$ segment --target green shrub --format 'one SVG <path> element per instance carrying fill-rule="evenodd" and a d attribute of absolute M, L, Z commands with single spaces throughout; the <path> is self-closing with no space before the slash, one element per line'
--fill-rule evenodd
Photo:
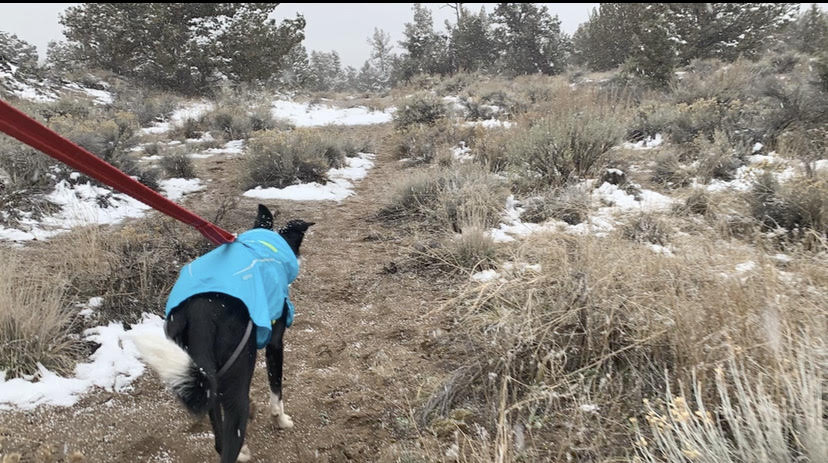
<path fill-rule="evenodd" d="M 189 179 L 197 177 L 193 161 L 183 152 L 174 152 L 164 155 L 160 162 L 161 167 L 164 171 L 167 177 L 174 178 L 184 178 Z"/>
<path fill-rule="evenodd" d="M 416 124 L 433 124 L 446 116 L 446 109 L 442 101 L 437 97 L 428 93 L 418 93 L 402 100 L 398 105 L 397 110 L 394 114 L 393 118 L 395 126 L 398 130 L 402 130 Z"/>
<path fill-rule="evenodd" d="M 507 192 L 502 182 L 482 168 L 474 165 L 462 165 L 446 170 L 429 170 L 409 175 L 395 190 L 388 204 L 379 211 L 380 217 L 386 220 L 405 222 L 414 225 L 422 225 L 426 228 L 447 231 L 460 231 L 468 226 L 493 227 L 498 223 L 504 206 Z"/>
<path fill-rule="evenodd" d="M 570 187 L 555 188 L 548 190 L 541 195 L 524 201 L 524 211 L 521 216 L 523 220 L 533 223 L 541 223 L 551 218 L 563 221 L 571 225 L 576 225 L 585 221 L 588 217 L 592 204 L 592 198 L 589 191 L 577 186 L 568 186 Z"/>
<path fill-rule="evenodd" d="M 514 138 L 506 148 L 506 157 L 511 170 L 520 180 L 521 188 L 533 189 L 564 185 L 579 178 L 592 174 L 602 167 L 605 162 L 608 151 L 620 141 L 625 131 L 623 122 L 615 119 L 585 112 L 554 119 L 542 119 L 529 129 L 514 131 Z"/>
<path fill-rule="evenodd" d="M 297 183 L 314 182 L 325 183 L 327 179 L 326 174 L 328 169 L 344 165 L 345 151 L 340 141 L 334 137 L 321 134 L 315 131 L 299 130 L 287 133 L 272 130 L 259 133 L 248 142 L 247 184 L 249 188 L 256 186 L 281 188 Z"/>

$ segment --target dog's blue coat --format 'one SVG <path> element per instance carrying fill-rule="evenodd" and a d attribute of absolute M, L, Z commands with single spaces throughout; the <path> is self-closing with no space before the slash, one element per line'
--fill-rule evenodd
<path fill-rule="evenodd" d="M 258 228 L 243 233 L 232 243 L 222 245 L 195 260 L 184 267 L 168 298 L 165 311 L 167 317 L 185 300 L 199 293 L 219 292 L 238 298 L 247 306 L 251 318 L 256 327 L 256 339 L 258 348 L 264 348 L 269 341 L 272 333 L 271 322 L 281 318 L 284 306 L 289 307 L 285 326 L 291 326 L 295 310 L 288 298 L 288 285 L 296 278 L 299 268 L 298 261 L 289 245 L 277 232 Z"/>

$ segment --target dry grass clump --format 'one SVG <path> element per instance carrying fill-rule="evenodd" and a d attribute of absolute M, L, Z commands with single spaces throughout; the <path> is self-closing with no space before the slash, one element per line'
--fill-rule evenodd
<path fill-rule="evenodd" d="M 400 101 L 395 112 L 393 118 L 396 130 L 404 130 L 413 125 L 420 124 L 433 124 L 446 116 L 446 109 L 441 99 L 429 93 L 417 93 Z"/>
<path fill-rule="evenodd" d="M 681 162 L 679 155 L 672 151 L 663 151 L 656 157 L 651 176 L 651 180 L 656 183 L 669 187 L 679 187 L 688 185 L 693 177 L 692 169 Z"/>
<path fill-rule="evenodd" d="M 766 173 L 757 178 L 749 194 L 749 201 L 753 216 L 768 230 L 774 230 L 782 228 L 790 232 L 797 238 L 806 238 L 811 234 L 815 234 L 823 240 L 828 236 L 828 176 L 823 173 L 817 173 L 812 177 L 797 178 L 783 184 L 779 183 L 771 173 Z"/>
<path fill-rule="evenodd" d="M 460 232 L 467 226 L 491 227 L 497 224 L 504 207 L 507 191 L 502 181 L 493 176 L 481 167 L 474 165 L 460 165 L 449 169 L 425 170 L 407 176 L 394 191 L 388 204 L 380 210 L 379 215 L 382 219 L 412 226 L 420 226 L 431 230 Z"/>
<path fill-rule="evenodd" d="M 744 163 L 743 159 L 749 154 L 746 146 L 731 141 L 729 136 L 723 131 L 715 130 L 712 141 L 701 135 L 691 143 L 694 152 L 694 159 L 698 159 L 698 165 L 696 169 L 696 177 L 703 183 L 708 183 L 714 179 L 729 181 L 735 177 L 736 170 Z"/>
<path fill-rule="evenodd" d="M 625 457 L 631 432 L 626 418 L 637 415 L 640 402 L 665 391 L 664 370 L 671 371 L 671 379 L 689 381 L 693 370 L 702 378 L 737 351 L 745 353 L 756 363 L 766 364 L 788 331 L 826 323 L 823 298 L 828 275 L 819 263 L 806 260 L 798 270 L 815 290 L 810 292 L 790 283 L 767 262 L 738 266 L 734 263 L 758 258 L 726 245 L 699 241 L 694 252 L 670 258 L 613 238 L 574 237 L 547 235 L 528 243 L 516 256 L 542 265 L 540 271 L 516 273 L 504 282 L 470 285 L 463 293 L 443 306 L 457 321 L 456 332 L 467 337 L 468 349 L 463 351 L 463 368 L 469 369 L 466 381 L 452 381 L 437 388 L 442 410 L 471 407 L 490 439 L 472 439 L 479 445 L 486 445 L 499 461 L 531 460 L 604 460 Z M 423 410 L 424 422 L 431 422 L 441 415 L 438 408 Z M 715 390 L 706 387 L 701 393 L 705 400 L 715 400 Z"/>
<path fill-rule="evenodd" d="M 133 114 L 126 112 L 115 112 L 111 114 L 94 114 L 84 119 L 69 115 L 53 117 L 49 122 L 49 127 L 104 160 L 113 165 L 128 175 L 135 177 L 142 183 L 151 188 L 158 190 L 158 171 L 140 166 L 130 155 L 128 151 L 135 144 L 134 135 L 139 126 L 136 118 Z"/>
<path fill-rule="evenodd" d="M 663 401 L 644 401 L 646 428 L 639 429 L 637 419 L 631 419 L 638 435 L 635 444 L 640 461 L 652 463 L 667 461 L 686 461 L 714 463 L 751 462 L 763 463 L 801 461 L 815 462 L 828 460 L 828 430 L 824 418 L 824 394 L 827 386 L 824 368 L 828 355 L 825 344 L 820 342 L 810 342 L 806 339 L 793 339 L 778 352 L 774 367 L 755 372 L 756 366 L 734 356 L 715 371 L 714 377 L 704 384 L 695 377 L 690 390 L 674 396 L 668 386 Z M 707 389 L 715 390 L 715 396 L 710 400 Z M 685 398 L 685 392 L 694 396 Z"/>
<path fill-rule="evenodd" d="M 160 161 L 160 165 L 167 177 L 174 178 L 184 178 L 189 179 L 197 177 L 194 164 L 191 158 L 184 151 L 173 151 L 173 152 L 165 154 Z"/>
<path fill-rule="evenodd" d="M 42 273 L 25 253 L 12 250 L 0 250 L 0 259 L 4 263 L 0 269 L 0 351 L 0 371 L 5 371 L 7 378 L 38 373 L 38 364 L 60 374 L 70 372 L 83 347 L 74 335 L 74 316 L 68 307 L 66 282 L 62 276 Z"/>
<path fill-rule="evenodd" d="M 440 241 L 431 241 L 424 245 L 420 243 L 414 247 L 414 263 L 423 268 L 436 269 L 442 272 L 470 274 L 493 267 L 497 256 L 497 249 L 496 244 L 486 229 L 475 226 L 465 226 L 459 234 L 443 236 Z"/>
<path fill-rule="evenodd" d="M 498 173 L 503 172 L 509 164 L 509 160 L 507 156 L 507 149 L 513 141 L 515 135 L 519 129 L 515 128 L 494 127 L 483 131 L 469 143 L 476 162 L 485 166 L 491 171 Z"/>
<path fill-rule="evenodd" d="M 0 182 L 3 186 L 0 194 L 23 189 L 40 189 L 52 186 L 54 181 L 48 174 L 57 163 L 53 159 L 26 145 L 9 137 L 3 136 L 0 140 Z"/>
<path fill-rule="evenodd" d="M 713 211 L 713 206 L 710 195 L 706 190 L 698 188 L 692 191 L 685 200 L 683 204 L 677 204 L 673 209 L 676 214 L 695 214 L 704 216 L 707 215 Z"/>
<path fill-rule="evenodd" d="M 668 244 L 671 233 L 671 229 L 664 219 L 652 214 L 642 214 L 629 221 L 622 229 L 622 236 L 626 239 L 641 244 L 649 243 L 664 246 Z"/>
<path fill-rule="evenodd" d="M 139 320 L 143 312 L 156 312 L 163 306 L 183 264 L 209 250 L 209 244 L 195 231 L 177 224 L 171 218 L 141 220 L 115 231 L 109 230 L 105 227 L 82 227 L 49 240 L 48 245 L 32 250 L 37 261 L 41 263 L 41 271 L 67 275 L 67 297 L 80 302 L 85 302 L 92 297 L 103 297 L 103 305 L 96 309 L 97 320 L 102 322 L 111 321 L 133 322 Z"/>
<path fill-rule="evenodd" d="M 541 195 L 529 198 L 522 203 L 525 210 L 521 216 L 523 220 L 534 223 L 541 223 L 551 218 L 561 220 L 571 225 L 576 225 L 585 221 L 592 207 L 592 197 L 589 190 L 582 186 L 576 185 L 566 187 L 549 189 Z"/>
<path fill-rule="evenodd" d="M 152 90 L 130 87 L 128 91 L 121 92 L 115 104 L 118 109 L 124 111 L 129 112 L 135 115 L 140 126 L 148 126 L 155 122 L 161 122 L 170 114 L 175 110 L 181 98 L 179 96 L 168 93 Z"/>
<path fill-rule="evenodd" d="M 390 148 L 396 158 L 401 160 L 405 159 L 414 164 L 427 164 L 444 157 L 451 156 L 451 150 L 461 142 L 472 143 L 482 131 L 473 127 L 463 127 L 445 119 L 432 124 L 415 124 L 402 131 L 397 131 L 389 138 L 391 146 Z"/>
<path fill-rule="evenodd" d="M 341 140 L 317 131 L 300 129 L 290 132 L 284 132 L 273 130 L 260 132 L 248 142 L 248 153 L 246 189 L 257 186 L 282 188 L 293 184 L 313 182 L 326 183 L 328 169 L 343 166 L 347 149 Z"/>

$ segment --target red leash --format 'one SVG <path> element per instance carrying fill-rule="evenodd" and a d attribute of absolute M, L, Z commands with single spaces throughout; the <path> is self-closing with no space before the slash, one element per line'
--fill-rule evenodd
<path fill-rule="evenodd" d="M 2 100 L 0 100 L 0 130 L 83 173 L 111 187 L 136 199 L 161 212 L 195 228 L 210 241 L 218 245 L 233 242 L 236 238 L 226 231 L 171 201 L 148 187 L 135 180 L 116 168 L 31 118 Z"/>

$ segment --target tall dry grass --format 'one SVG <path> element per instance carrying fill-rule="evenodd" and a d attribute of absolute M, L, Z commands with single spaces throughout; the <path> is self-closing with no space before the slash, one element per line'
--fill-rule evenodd
<path fill-rule="evenodd" d="M 695 377 L 690 390 L 682 390 L 675 396 L 668 386 L 662 400 L 645 402 L 645 430 L 639 429 L 637 419 L 631 420 L 637 431 L 636 448 L 639 461 L 654 463 L 681 461 L 709 463 L 734 463 L 738 462 L 779 463 L 798 461 L 815 462 L 828 460 L 828 426 L 825 421 L 824 395 L 828 387 L 825 369 L 828 361 L 828 350 L 823 342 L 811 342 L 808 337 L 792 334 L 778 352 L 771 368 L 747 364 L 735 355 L 716 370 L 710 384 L 704 384 Z M 714 389 L 716 394 L 709 399 L 708 389 Z"/>
<path fill-rule="evenodd" d="M 67 287 L 65 279 L 59 274 L 44 274 L 24 251 L 0 249 L 0 260 L 4 263 L 0 269 L 0 371 L 4 371 L 7 377 L 36 374 L 40 364 L 52 371 L 63 373 L 70 371 L 81 349 L 79 341 L 72 335 L 75 315 L 70 309 L 66 295 Z"/>
<path fill-rule="evenodd" d="M 771 365 L 788 332 L 827 325 L 824 298 L 828 274 L 819 262 L 805 257 L 782 273 L 768 260 L 739 248 L 698 240 L 695 251 L 667 257 L 616 238 L 574 237 L 551 235 L 532 239 L 515 252 L 514 261 L 539 264 L 542 270 L 514 272 L 487 284 L 472 284 L 442 308 L 458 323 L 453 329 L 465 345 L 461 370 L 438 388 L 422 409 L 421 420 L 424 427 L 459 407 L 473 407 L 475 418 L 492 439 L 472 438 L 465 446 L 473 453 L 487 455 L 482 461 L 604 460 L 624 457 L 632 435 L 627 418 L 639 415 L 641 400 L 662 395 L 666 387 L 664 371 L 670 371 L 670 380 L 690 383 L 694 376 L 709 385 L 698 393 L 715 404 L 717 393 L 707 380 L 738 351 L 755 364 Z M 743 382 L 753 382 L 755 371 L 744 371 Z M 807 277 L 795 285 L 790 280 L 793 273 Z M 739 267 L 735 264 L 753 260 L 753 264 Z"/>

